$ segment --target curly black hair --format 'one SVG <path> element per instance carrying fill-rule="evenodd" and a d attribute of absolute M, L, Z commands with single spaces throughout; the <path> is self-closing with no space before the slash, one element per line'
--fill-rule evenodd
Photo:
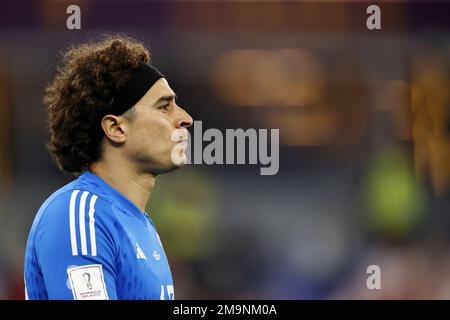
<path fill-rule="evenodd" d="M 106 114 L 111 107 L 118 91 L 124 87 L 129 80 L 132 73 L 141 62 L 150 63 L 150 53 L 140 41 L 124 36 L 109 36 L 97 42 L 82 44 L 71 48 L 63 53 L 61 64 L 58 68 L 56 76 L 46 89 L 44 101 L 48 111 L 48 121 L 50 132 L 50 140 L 47 146 L 57 165 L 63 171 L 70 174 L 77 175 L 87 170 L 89 164 L 98 160 L 101 155 L 101 143 L 105 135 L 100 124 L 102 116 Z"/>

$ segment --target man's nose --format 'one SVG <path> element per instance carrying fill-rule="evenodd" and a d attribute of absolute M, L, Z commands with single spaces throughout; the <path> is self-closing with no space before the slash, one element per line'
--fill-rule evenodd
<path fill-rule="evenodd" d="M 176 127 L 179 128 L 188 128 L 193 125 L 193 120 L 192 118 L 184 109 L 180 108 L 182 114 L 181 115 L 179 119 L 178 121 L 177 119 Z"/>

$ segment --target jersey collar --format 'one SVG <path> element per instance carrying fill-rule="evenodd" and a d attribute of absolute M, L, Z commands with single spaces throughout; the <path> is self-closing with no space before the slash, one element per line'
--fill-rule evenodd
<path fill-rule="evenodd" d="M 142 212 L 134 203 L 113 187 L 104 180 L 99 176 L 90 171 L 85 171 L 79 178 L 93 182 L 98 185 L 99 189 L 111 196 L 112 200 L 117 201 L 128 211 L 134 214 L 138 215 L 139 219 L 146 220 L 145 216 L 147 216 L 146 212 Z"/>

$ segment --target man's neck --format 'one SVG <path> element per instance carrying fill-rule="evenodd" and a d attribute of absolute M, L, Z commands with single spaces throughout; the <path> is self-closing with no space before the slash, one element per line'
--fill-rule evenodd
<path fill-rule="evenodd" d="M 103 161 L 99 161 L 90 165 L 90 171 L 99 176 L 114 188 L 117 190 L 132 202 L 143 212 L 144 212 L 156 179 L 154 175 L 148 173 L 144 174 L 140 173 L 126 165 L 117 163 L 107 163 Z"/>

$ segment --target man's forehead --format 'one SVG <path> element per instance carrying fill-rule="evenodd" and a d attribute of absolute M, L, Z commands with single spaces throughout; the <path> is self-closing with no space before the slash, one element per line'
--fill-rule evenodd
<path fill-rule="evenodd" d="M 159 99 L 163 97 L 171 96 L 175 96 L 174 92 L 170 87 L 166 79 L 165 78 L 161 78 L 148 90 L 146 94 L 142 97 L 141 102 L 148 103 L 155 103 Z"/>

